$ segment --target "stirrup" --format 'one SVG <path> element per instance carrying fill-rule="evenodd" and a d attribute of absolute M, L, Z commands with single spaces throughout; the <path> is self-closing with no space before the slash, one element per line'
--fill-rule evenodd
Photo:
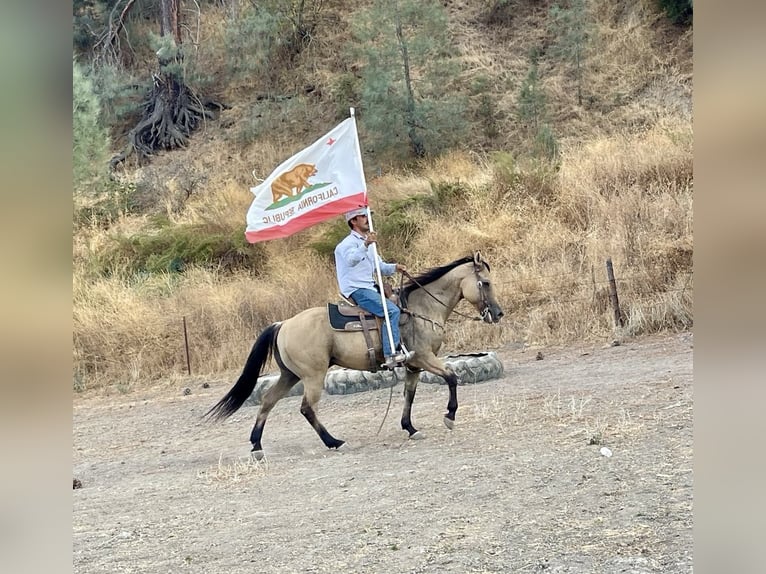
<path fill-rule="evenodd" d="M 414 356 L 414 352 L 410 351 L 404 352 L 399 352 L 386 358 L 385 362 L 380 366 L 384 368 L 391 369 L 400 366 L 402 366 L 409 360 Z"/>
<path fill-rule="evenodd" d="M 400 342 L 399 347 L 399 352 L 395 355 L 399 356 L 403 356 L 402 362 L 406 362 L 410 360 L 415 355 L 415 351 L 409 351 L 403 342 Z"/>

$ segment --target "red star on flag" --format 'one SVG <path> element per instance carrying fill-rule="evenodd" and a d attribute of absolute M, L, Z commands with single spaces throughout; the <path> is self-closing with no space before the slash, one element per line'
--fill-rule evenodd
<path fill-rule="evenodd" d="M 336 140 L 331 137 L 330 137 L 326 143 L 329 147 L 330 146 L 334 144 Z"/>

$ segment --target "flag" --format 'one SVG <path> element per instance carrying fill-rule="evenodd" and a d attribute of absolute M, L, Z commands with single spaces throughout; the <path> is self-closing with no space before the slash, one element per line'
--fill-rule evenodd
<path fill-rule="evenodd" d="M 286 237 L 325 220 L 353 209 L 367 205 L 367 194 L 354 116 L 341 123 L 317 141 L 281 164 L 263 183 L 250 189 L 255 196 L 247 214 L 246 238 L 250 243 Z"/>

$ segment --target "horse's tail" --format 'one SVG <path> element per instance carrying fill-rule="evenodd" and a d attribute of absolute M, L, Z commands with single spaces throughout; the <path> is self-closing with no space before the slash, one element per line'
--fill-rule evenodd
<path fill-rule="evenodd" d="M 277 322 L 266 328 L 257 339 L 249 355 L 241 375 L 235 384 L 222 399 L 203 416 L 216 421 L 224 420 L 238 410 L 250 396 L 264 367 L 271 358 L 279 329 L 282 324 Z"/>

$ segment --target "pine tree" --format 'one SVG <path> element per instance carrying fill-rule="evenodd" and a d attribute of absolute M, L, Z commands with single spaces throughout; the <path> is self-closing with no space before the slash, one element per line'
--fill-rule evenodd
<path fill-rule="evenodd" d="M 101 124 L 101 103 L 95 92 L 93 84 L 84 67 L 77 62 L 73 60 L 73 190 L 76 195 L 82 194 L 95 195 L 100 189 L 100 185 L 106 176 L 106 163 L 109 152 L 109 139 L 107 129 Z"/>
<path fill-rule="evenodd" d="M 545 94 L 540 84 L 539 80 L 538 63 L 534 57 L 531 66 L 523 83 L 519 94 L 517 107 L 519 120 L 529 130 L 536 131 L 542 120 L 545 112 L 546 100 Z"/>
<path fill-rule="evenodd" d="M 460 138 L 466 126 L 461 112 L 465 110 L 465 103 L 456 97 L 450 87 L 456 81 L 458 70 L 449 42 L 446 12 L 441 4 L 432 0 L 404 0 L 384 1 L 378 0 L 372 8 L 363 13 L 356 19 L 354 31 L 359 47 L 358 54 L 364 62 L 361 112 L 364 124 L 379 147 L 393 149 L 406 141 L 413 156 L 420 157 L 436 152 Z"/>
<path fill-rule="evenodd" d="M 552 21 L 552 27 L 555 37 L 552 54 L 572 64 L 576 81 L 578 105 L 582 105 L 583 99 L 583 72 L 586 50 L 590 32 L 587 9 L 586 0 L 569 0 L 568 5 L 564 7 L 555 3 L 550 10 L 550 17 Z"/>

